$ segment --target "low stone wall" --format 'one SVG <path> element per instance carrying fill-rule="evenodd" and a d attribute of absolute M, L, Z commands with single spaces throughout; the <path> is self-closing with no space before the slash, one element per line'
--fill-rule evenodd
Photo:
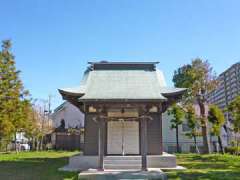
<path fill-rule="evenodd" d="M 96 169 L 98 168 L 99 160 L 98 156 L 89 156 L 79 155 L 77 156 L 73 156 L 69 158 L 69 162 L 68 167 L 70 168 L 82 170 L 91 168 Z"/>

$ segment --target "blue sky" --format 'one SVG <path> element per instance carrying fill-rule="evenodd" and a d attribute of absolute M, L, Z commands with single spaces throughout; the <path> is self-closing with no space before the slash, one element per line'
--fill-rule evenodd
<path fill-rule="evenodd" d="M 190 62 L 192 58 L 199 57 L 209 60 L 216 72 L 220 73 L 232 64 L 240 60 L 240 0 L 201 0 L 197 1 L 191 0 L 117 0 L 38 0 L 0 0 L 1 7 L 0 40 L 11 39 L 13 43 L 13 51 L 16 57 L 17 68 L 22 71 L 21 76 L 27 89 L 29 89 L 33 97 L 46 99 L 49 94 L 53 95 L 53 106 L 55 107 L 62 101 L 56 88 L 75 86 L 79 84 L 88 61 L 108 60 L 113 61 L 160 61 L 159 68 L 163 70 L 168 85 L 172 87 L 172 80 L 173 71 L 182 65 Z"/>

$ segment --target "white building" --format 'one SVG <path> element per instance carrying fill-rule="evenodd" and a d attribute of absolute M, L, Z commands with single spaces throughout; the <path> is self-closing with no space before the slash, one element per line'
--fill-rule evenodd
<path fill-rule="evenodd" d="M 62 119 L 65 123 L 65 129 L 72 128 L 76 128 L 78 129 L 84 127 L 84 115 L 83 113 L 79 111 L 79 109 L 67 101 L 63 103 L 55 109 L 53 115 L 52 113 L 51 117 L 53 121 L 53 127 L 56 128 L 60 127 Z"/>
<path fill-rule="evenodd" d="M 79 109 L 70 103 L 68 102 L 64 102 L 54 110 L 54 112 L 51 116 L 51 118 L 53 122 L 53 126 L 55 129 L 53 133 L 52 132 L 51 140 L 52 144 L 56 149 L 73 150 L 81 148 L 81 145 L 84 141 L 83 130 L 82 132 L 84 125 L 84 115 L 83 113 L 79 111 Z"/>
<path fill-rule="evenodd" d="M 163 147 L 165 152 L 167 152 L 171 153 L 176 152 L 176 133 L 175 129 L 171 129 L 171 116 L 170 116 L 166 113 L 164 113 L 162 117 L 163 121 L 162 120 L 163 132 Z M 194 142 L 192 138 L 190 138 L 185 134 L 190 130 L 185 120 L 182 125 L 179 125 L 179 144 L 181 152 L 194 152 L 195 150 Z M 199 148 L 200 149 L 201 149 L 202 143 L 202 137 L 197 137 L 197 144 Z"/>

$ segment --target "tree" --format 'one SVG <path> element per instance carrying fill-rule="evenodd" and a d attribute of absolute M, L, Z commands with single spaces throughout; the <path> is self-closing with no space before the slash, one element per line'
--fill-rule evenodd
<path fill-rule="evenodd" d="M 228 109 L 229 113 L 230 112 L 233 119 L 233 129 L 236 134 L 239 134 L 240 132 L 240 96 L 238 96 L 229 104 Z M 237 140 L 237 150 L 239 150 L 238 145 L 239 147 L 239 140 Z"/>
<path fill-rule="evenodd" d="M 39 148 L 38 144 L 40 137 L 40 130 L 39 115 L 34 106 L 34 104 L 31 104 L 31 106 L 29 106 L 28 112 L 27 116 L 28 114 L 26 121 L 27 119 L 27 125 L 28 125 L 25 130 L 26 135 L 27 137 L 30 141 L 32 145 L 31 148 L 33 150 L 38 150 Z"/>
<path fill-rule="evenodd" d="M 187 104 L 185 108 L 185 119 L 186 117 L 188 127 L 191 129 L 190 132 L 189 132 L 185 134 L 191 138 L 193 138 L 196 152 L 199 153 L 199 149 L 198 149 L 196 137 L 200 134 L 197 132 L 198 122 L 197 117 L 195 111 L 195 110 L 192 104 Z"/>
<path fill-rule="evenodd" d="M 204 61 L 199 58 L 195 58 L 197 59 L 192 60 L 191 64 L 185 65 L 181 67 L 177 70 L 174 73 L 173 80 L 175 87 L 183 87 L 188 88 L 187 96 L 187 100 L 192 102 L 192 103 L 196 102 L 199 107 L 200 111 L 200 118 L 199 118 L 202 131 L 203 143 L 204 146 L 203 153 L 210 153 L 210 146 L 208 128 L 208 122 L 206 114 L 206 108 L 207 102 L 206 97 L 207 93 L 214 89 L 215 88 L 217 84 L 216 77 L 212 71 L 212 69 L 209 64 L 208 61 Z"/>
<path fill-rule="evenodd" d="M 184 115 L 184 112 L 180 106 L 176 104 L 175 105 L 174 103 L 168 111 L 168 115 L 171 115 L 172 119 L 171 120 L 171 128 L 176 130 L 176 142 L 177 150 L 178 154 L 180 152 L 179 141 L 179 137 L 178 126 L 182 124 Z"/>
<path fill-rule="evenodd" d="M 15 66 L 15 62 L 13 54 L 11 52 L 11 43 L 8 39 L 2 42 L 2 50 L 0 50 L 0 140 L 1 145 L 7 145 L 10 140 L 12 140 L 12 136 L 17 134 L 15 132 L 21 131 L 26 125 L 25 121 L 26 113 L 26 108 L 28 105 L 28 101 L 26 98 L 29 92 L 24 89 L 22 82 L 19 76 L 20 71 L 17 70 Z"/>
<path fill-rule="evenodd" d="M 212 125 L 212 131 L 211 129 L 212 134 L 218 137 L 218 141 L 220 149 L 220 150 L 224 155 L 224 149 L 222 144 L 221 133 L 221 129 L 225 121 L 224 115 L 222 111 L 215 105 L 210 105 L 208 115 L 208 119 L 209 121 Z"/>

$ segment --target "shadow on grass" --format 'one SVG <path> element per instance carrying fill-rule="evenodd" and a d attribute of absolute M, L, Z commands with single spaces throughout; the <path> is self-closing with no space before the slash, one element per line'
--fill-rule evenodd
<path fill-rule="evenodd" d="M 0 161 L 0 179 L 9 180 L 60 180 L 64 179 L 73 180 L 77 180 L 78 178 L 78 173 L 76 172 L 68 172 L 58 171 L 58 167 L 59 168 L 67 164 L 67 157 L 62 157 L 60 158 L 29 158 L 12 161 Z"/>

